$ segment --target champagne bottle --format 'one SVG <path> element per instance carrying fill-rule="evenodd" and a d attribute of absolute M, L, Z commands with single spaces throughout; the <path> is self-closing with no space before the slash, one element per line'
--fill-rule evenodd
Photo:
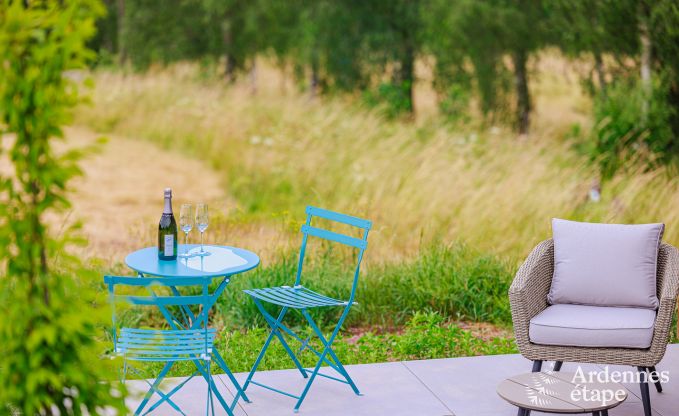
<path fill-rule="evenodd" d="M 160 260 L 176 260 L 177 256 L 177 225 L 172 210 L 172 192 L 170 188 L 166 188 L 164 192 L 164 209 L 160 220 L 158 232 L 158 255 Z"/>

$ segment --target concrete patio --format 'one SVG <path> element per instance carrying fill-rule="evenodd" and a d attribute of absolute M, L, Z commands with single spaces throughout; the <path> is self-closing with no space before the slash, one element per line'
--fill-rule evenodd
<path fill-rule="evenodd" d="M 509 376 L 530 371 L 531 363 L 519 355 L 490 356 L 384 363 L 346 366 L 364 396 L 356 396 L 347 385 L 320 377 L 316 380 L 300 410 L 299 415 L 320 416 L 350 415 L 355 416 L 381 415 L 398 416 L 516 416 L 516 409 L 498 397 L 495 390 L 498 383 Z M 670 381 L 664 385 L 664 393 L 657 393 L 651 385 L 651 401 L 655 416 L 679 416 L 679 344 L 669 345 L 665 358 L 657 367 L 659 371 L 669 371 Z M 294 400 L 253 385 L 247 391 L 252 403 L 240 402 L 235 414 L 245 416 L 293 416 Z M 205 414 L 206 384 L 202 379 L 194 378 L 172 398 L 188 415 Z M 288 391 L 299 393 L 305 383 L 296 370 L 281 370 L 257 373 L 256 380 Z M 630 395 L 623 404 L 609 412 L 611 416 L 643 416 L 638 384 L 624 385 Z M 226 397 L 233 398 L 232 389 L 223 376 L 218 376 L 219 389 Z M 132 392 L 146 391 L 144 381 L 129 381 L 128 387 Z M 161 415 L 177 413 L 165 403 L 153 413 Z M 162 388 L 166 391 L 182 379 L 170 379 Z M 561 371 L 575 371 L 575 364 L 566 363 Z M 127 405 L 133 410 L 140 399 L 130 398 Z M 583 365 L 585 371 L 604 369 L 596 365 Z M 610 366 L 610 370 L 630 370 L 631 367 Z M 241 383 L 247 374 L 236 374 Z M 534 411 L 531 415 L 546 415 Z M 552 364 L 546 363 L 545 368 L 550 369 Z"/>

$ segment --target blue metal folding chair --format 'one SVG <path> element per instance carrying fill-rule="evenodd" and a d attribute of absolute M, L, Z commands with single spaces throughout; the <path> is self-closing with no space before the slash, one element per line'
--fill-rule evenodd
<path fill-rule="evenodd" d="M 371 225 L 371 221 L 309 206 L 306 209 L 307 220 L 301 229 L 303 237 L 295 283 L 292 287 L 286 286 L 247 290 L 243 291 L 252 297 L 256 305 L 270 326 L 271 330 L 243 386 L 244 392 L 251 383 L 298 400 L 293 410 L 298 411 L 317 375 L 348 384 L 356 394 L 361 394 L 343 365 L 332 349 L 332 345 L 354 302 L 363 255 L 367 247 L 367 238 Z M 301 285 L 302 271 L 308 236 L 316 237 L 336 242 L 358 249 L 357 263 L 350 295 L 348 300 L 340 300 L 323 295 Z M 280 341 L 302 376 L 308 380 L 300 396 L 254 381 L 253 377 L 274 336 Z M 286 314 L 290 309 L 297 310 L 303 315 L 323 345 L 322 352 L 309 346 L 309 339 L 305 340 L 282 323 Z M 307 310 L 320 307 L 340 307 L 344 308 L 339 320 L 330 336 L 326 338 Z M 311 220 L 315 217 L 341 223 L 361 229 L 363 234 L 361 239 L 311 226 Z M 308 349 L 318 357 L 318 362 L 312 371 L 303 367 L 286 341 L 284 335 L 288 335 L 302 344 L 301 350 Z M 276 319 L 264 309 L 262 302 L 273 304 L 282 307 Z M 341 378 L 318 372 L 324 363 L 337 372 Z"/>
<path fill-rule="evenodd" d="M 128 370 L 141 374 L 127 361 L 166 362 L 165 366 L 153 383 L 145 380 L 150 388 L 136 410 L 135 415 L 147 414 L 158 408 L 161 404 L 166 403 L 181 414 L 185 414 L 171 398 L 178 391 L 191 379 L 199 374 L 205 379 L 208 385 L 206 408 L 206 416 L 211 412 L 214 416 L 214 404 L 213 393 L 216 389 L 211 373 L 211 360 L 216 329 L 208 328 L 208 315 L 210 297 L 208 291 L 210 280 L 201 277 L 189 278 L 152 278 L 105 276 L 104 280 L 108 287 L 113 310 L 113 321 L 112 332 L 115 355 L 122 357 L 124 361 L 123 374 L 123 382 Z M 123 327 L 118 331 L 116 320 L 116 305 L 120 300 L 135 305 L 155 307 L 165 311 L 172 307 L 178 307 L 182 312 L 190 315 L 193 324 L 186 329 L 179 327 L 169 330 L 132 328 Z M 191 361 L 196 365 L 196 371 L 167 393 L 162 392 L 159 387 L 162 381 L 174 363 L 180 361 Z M 150 296 L 123 295 L 115 293 L 116 287 L 139 288 L 147 288 Z M 202 295 L 179 296 L 176 288 L 181 286 L 202 286 Z M 156 290 L 162 287 L 171 288 L 173 294 L 169 296 L 156 295 Z M 146 410 L 144 410 L 155 392 L 160 398 Z M 199 306 L 199 311 L 194 314 L 189 306 Z M 227 412 L 232 415 L 231 411 L 227 408 Z"/>

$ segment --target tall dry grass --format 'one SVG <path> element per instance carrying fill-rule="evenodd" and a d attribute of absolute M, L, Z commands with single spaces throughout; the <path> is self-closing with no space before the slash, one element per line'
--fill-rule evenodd
<path fill-rule="evenodd" d="M 572 150 L 572 143 L 562 138 L 574 121 L 587 124 L 587 99 L 579 92 L 577 80 L 551 61 L 536 78 L 537 108 L 532 135 L 521 138 L 502 127 L 449 127 L 430 114 L 413 122 L 386 120 L 353 98 L 310 99 L 308 95 L 283 84 L 275 73 L 260 68 L 256 95 L 247 81 L 231 86 L 211 77 L 202 77 L 195 66 L 179 65 L 142 74 L 101 71 L 95 72 L 96 87 L 92 93 L 92 106 L 80 108 L 75 122 L 100 131 L 150 140 L 166 148 L 202 159 L 223 174 L 223 188 L 237 203 L 228 215 L 239 220 L 228 224 L 229 232 L 286 221 L 292 237 L 296 240 L 296 221 L 303 219 L 303 206 L 312 204 L 372 219 L 375 225 L 368 262 L 379 262 L 411 257 L 430 242 L 464 241 L 475 247 L 518 262 L 539 241 L 550 236 L 550 218 L 557 217 L 591 221 L 632 222 L 664 221 L 668 224 L 665 240 L 679 244 L 679 183 L 663 170 L 648 172 L 631 168 L 604 186 L 601 202 L 588 202 L 587 193 L 597 174 L 595 167 Z M 154 168 L 153 155 L 149 155 L 149 170 Z"/>

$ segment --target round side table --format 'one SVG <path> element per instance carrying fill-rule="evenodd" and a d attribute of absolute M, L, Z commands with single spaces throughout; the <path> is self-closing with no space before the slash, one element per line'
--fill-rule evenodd
<path fill-rule="evenodd" d="M 608 416 L 608 410 L 617 406 L 626 400 L 628 394 L 622 385 L 615 383 L 576 383 L 575 373 L 549 371 L 522 374 L 508 378 L 498 385 L 497 392 L 500 397 L 519 408 L 519 416 L 528 416 L 531 410 L 557 414 L 577 414 L 590 413 L 594 416 Z"/>

